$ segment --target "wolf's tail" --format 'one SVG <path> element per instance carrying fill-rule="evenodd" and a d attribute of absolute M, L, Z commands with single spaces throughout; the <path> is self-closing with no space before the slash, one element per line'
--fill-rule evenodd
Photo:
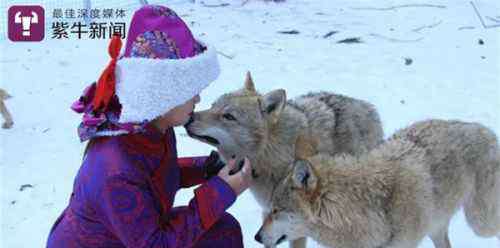
<path fill-rule="evenodd" d="M 467 222 L 478 236 L 487 237 L 492 237 L 497 236 L 500 240 L 500 152 L 496 146 L 491 152 L 488 161 L 477 169 L 476 173 L 475 184 L 470 196 L 465 202 L 464 206 L 464 210 Z"/>

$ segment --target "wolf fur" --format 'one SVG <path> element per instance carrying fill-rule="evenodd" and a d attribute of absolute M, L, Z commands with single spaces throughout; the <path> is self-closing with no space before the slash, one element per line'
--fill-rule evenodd
<path fill-rule="evenodd" d="M 6 106 L 4 101 L 12 97 L 5 91 L 6 90 L 0 88 L 0 111 L 4 119 L 4 123 L 2 124 L 2 128 L 7 129 L 11 128 L 13 124 L 13 120 L 11 115 Z"/>
<path fill-rule="evenodd" d="M 314 142 L 317 150 L 331 155 L 344 154 L 358 155 L 375 147 L 383 141 L 383 132 L 378 113 L 374 106 L 364 101 L 327 92 L 310 93 L 287 101 L 285 90 L 279 89 L 262 95 L 256 91 L 253 81 L 248 72 L 243 89 L 223 95 L 215 101 L 210 109 L 194 113 L 192 122 L 186 127 L 188 134 L 192 137 L 215 146 L 227 161 L 234 155 L 237 160 L 247 156 L 251 162 L 253 169 L 254 182 L 251 191 L 263 209 L 264 215 L 268 212 L 272 191 L 286 174 L 294 160 L 295 145 L 297 137 L 306 130 L 309 138 Z M 294 247 L 304 246 L 304 240 L 298 242 Z"/>
<path fill-rule="evenodd" d="M 430 236 L 436 248 L 449 248 L 448 227 L 451 217 L 463 206 L 468 224 L 477 235 L 484 237 L 493 237 L 500 234 L 500 153 L 496 136 L 491 130 L 479 124 L 456 121 L 429 120 L 416 123 L 395 133 L 390 139 L 370 152 L 358 157 L 348 156 L 339 156 L 333 157 L 328 154 L 318 153 L 310 146 L 311 142 L 303 142 L 300 138 L 296 153 L 297 158 L 290 172 L 273 193 L 270 213 L 256 236 L 267 246 L 273 246 L 282 241 L 307 236 L 326 246 L 350 248 L 374 248 L 378 247 L 407 248 L 416 247 L 426 235 Z"/>

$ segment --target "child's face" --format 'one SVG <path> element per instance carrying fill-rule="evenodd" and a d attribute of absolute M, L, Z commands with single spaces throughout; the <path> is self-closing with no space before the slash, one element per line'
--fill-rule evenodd
<path fill-rule="evenodd" d="M 196 95 L 185 103 L 174 108 L 164 115 L 158 118 L 156 122 L 158 127 L 162 130 L 164 130 L 167 128 L 177 126 L 181 126 L 187 123 L 190 117 L 194 110 L 195 105 L 200 102 L 200 96 Z"/>

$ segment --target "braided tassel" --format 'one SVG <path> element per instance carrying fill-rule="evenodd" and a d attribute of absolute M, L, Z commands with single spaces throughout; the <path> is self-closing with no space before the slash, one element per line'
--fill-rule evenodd
<path fill-rule="evenodd" d="M 102 73 L 97 83 L 96 91 L 95 95 L 93 99 L 93 108 L 96 112 L 100 110 L 106 110 L 110 101 L 115 94 L 116 79 L 115 72 L 116 65 L 120 51 L 122 46 L 122 42 L 119 35 L 114 35 L 110 42 L 108 49 L 108 52 L 111 57 L 111 61 L 106 68 Z"/>

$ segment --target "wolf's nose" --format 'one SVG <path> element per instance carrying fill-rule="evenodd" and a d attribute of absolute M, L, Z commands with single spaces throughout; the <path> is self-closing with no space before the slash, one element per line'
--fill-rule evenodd
<path fill-rule="evenodd" d="M 255 236 L 256 237 L 254 237 L 256 241 L 262 244 L 262 239 L 259 231 Z"/>

